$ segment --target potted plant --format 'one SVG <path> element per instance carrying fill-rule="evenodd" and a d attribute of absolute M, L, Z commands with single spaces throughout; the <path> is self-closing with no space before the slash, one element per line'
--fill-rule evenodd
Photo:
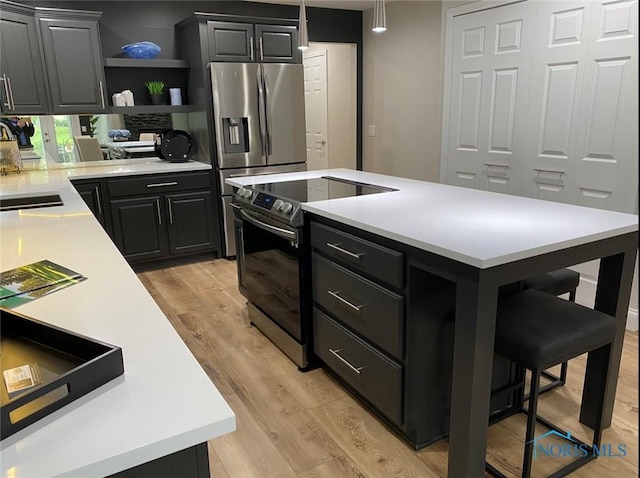
<path fill-rule="evenodd" d="M 145 85 L 149 92 L 151 99 L 152 105 L 160 105 L 164 104 L 164 90 L 165 84 L 161 81 L 149 81 L 145 83 Z"/>

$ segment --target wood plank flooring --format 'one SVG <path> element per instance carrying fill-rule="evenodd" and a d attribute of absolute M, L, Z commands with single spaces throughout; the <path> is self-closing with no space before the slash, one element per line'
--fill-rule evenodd
<path fill-rule="evenodd" d="M 445 439 L 417 453 L 410 449 L 320 369 L 303 373 L 248 321 L 245 300 L 237 289 L 235 262 L 222 259 L 139 273 L 140 279 L 236 414 L 238 431 L 208 442 L 211 477 L 251 478 L 418 477 L 444 477 L 447 470 L 447 444 Z M 638 476 L 638 334 L 627 332 L 612 427 L 604 432 L 603 443 L 626 444 L 627 457 L 600 458 L 577 471 L 571 476 L 600 478 L 613 476 L 620 478 Z M 542 396 L 540 407 L 541 414 L 588 441 L 587 429 L 577 422 L 585 357 L 579 357 L 569 363 L 569 380 L 568 385 Z M 490 428 L 488 459 L 499 468 L 516 476 L 521 462 L 525 421 L 523 416 L 514 416 Z M 545 476 L 561 465 L 561 457 L 534 460 L 534 476 Z"/>

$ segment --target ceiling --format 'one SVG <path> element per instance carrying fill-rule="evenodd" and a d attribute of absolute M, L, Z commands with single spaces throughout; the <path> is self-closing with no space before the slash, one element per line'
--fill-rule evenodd
<path fill-rule="evenodd" d="M 305 0 L 306 7 L 319 7 L 352 10 L 357 10 L 364 11 L 373 8 L 374 0 Z M 247 0 L 250 1 L 264 3 L 270 3 L 292 5 L 299 5 L 301 0 Z M 394 0 L 386 0 L 386 4 L 392 1 Z"/>

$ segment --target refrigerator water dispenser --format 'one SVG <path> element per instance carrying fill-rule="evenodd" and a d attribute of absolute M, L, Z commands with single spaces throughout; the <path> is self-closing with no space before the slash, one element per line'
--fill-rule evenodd
<path fill-rule="evenodd" d="M 249 148 L 248 117 L 227 117 L 222 119 L 224 143 L 224 151 L 227 153 L 245 153 L 249 152 Z"/>

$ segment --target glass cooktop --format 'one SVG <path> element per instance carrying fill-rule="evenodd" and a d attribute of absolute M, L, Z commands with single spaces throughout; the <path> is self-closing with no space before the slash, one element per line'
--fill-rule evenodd
<path fill-rule="evenodd" d="M 380 193 L 384 192 L 397 191 L 396 189 L 353 181 L 327 176 L 323 177 L 300 180 L 261 184 L 252 186 L 253 189 L 273 194 L 282 198 L 302 203 L 321 200 L 334 199 Z"/>

